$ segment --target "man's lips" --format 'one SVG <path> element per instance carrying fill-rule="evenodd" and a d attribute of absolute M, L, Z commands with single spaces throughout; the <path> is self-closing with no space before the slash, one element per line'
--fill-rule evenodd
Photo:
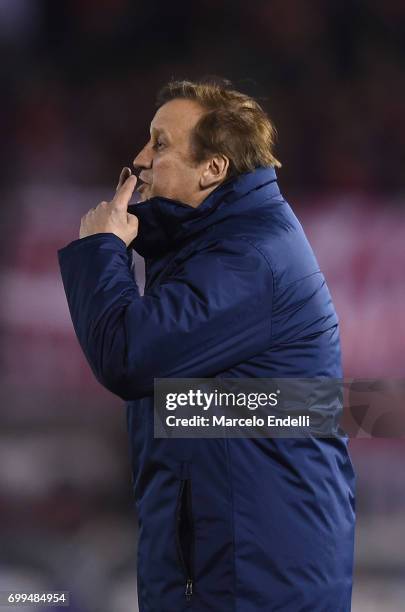
<path fill-rule="evenodd" d="M 137 177 L 137 183 L 136 190 L 138 191 L 146 185 L 150 184 L 143 178 L 142 173 L 140 173 Z"/>

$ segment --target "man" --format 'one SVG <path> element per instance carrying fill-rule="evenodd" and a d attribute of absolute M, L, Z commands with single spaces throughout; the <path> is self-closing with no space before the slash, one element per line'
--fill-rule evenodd
<path fill-rule="evenodd" d="M 138 567 L 138 595 L 140 612 L 232 612 L 348 612 L 351 600 L 354 522 L 354 478 L 345 437 L 293 439 L 158 439 L 153 436 L 153 378 L 223 377 L 274 378 L 342 377 L 338 321 L 325 281 L 299 222 L 280 193 L 274 168 L 280 165 L 273 153 L 274 127 L 255 99 L 216 83 L 172 82 L 162 90 L 151 126 L 150 139 L 134 160 L 143 202 L 128 205 L 138 179 L 125 168 L 112 202 L 103 202 L 81 219 L 80 238 L 59 251 L 59 260 L 72 319 L 80 344 L 99 382 L 127 402 L 127 419 L 132 455 L 133 481 L 139 524 Z M 145 293 L 141 297 L 131 271 L 131 247 L 146 259 Z"/>

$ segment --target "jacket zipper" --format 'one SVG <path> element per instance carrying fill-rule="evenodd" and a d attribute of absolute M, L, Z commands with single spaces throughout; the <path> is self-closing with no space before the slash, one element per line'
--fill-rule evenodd
<path fill-rule="evenodd" d="M 176 535 L 178 555 L 186 580 L 184 593 L 186 600 L 190 601 L 193 594 L 193 573 L 192 569 L 193 565 L 194 541 L 194 535 L 191 502 L 191 479 L 181 480 L 176 518 Z M 182 547 L 184 543 L 187 551 Z M 187 556 L 185 557 L 185 551 Z"/>
<path fill-rule="evenodd" d="M 186 583 L 186 587 L 185 594 L 187 600 L 190 600 L 192 595 L 192 592 L 193 582 L 191 578 L 188 578 Z"/>

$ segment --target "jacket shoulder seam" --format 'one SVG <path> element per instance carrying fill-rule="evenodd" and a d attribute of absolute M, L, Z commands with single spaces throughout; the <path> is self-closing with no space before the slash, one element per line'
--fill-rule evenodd
<path fill-rule="evenodd" d="M 273 306 L 276 287 L 275 289 L 275 277 L 271 263 L 268 258 L 262 250 L 254 243 L 250 239 L 245 236 L 241 236 L 241 238 L 257 251 L 263 258 L 267 264 L 271 274 L 272 284 L 272 293 L 271 302 Z M 272 315 L 270 315 L 270 336 L 269 341 L 271 345 L 273 333 Z M 272 307 L 271 310 L 272 313 Z"/>
<path fill-rule="evenodd" d="M 270 261 L 269 260 L 267 255 L 253 242 L 248 238 L 245 236 L 241 236 L 241 239 L 248 243 L 251 246 L 263 257 L 267 264 L 272 274 L 273 278 L 273 282 L 274 282 L 274 278 L 273 269 Z"/>

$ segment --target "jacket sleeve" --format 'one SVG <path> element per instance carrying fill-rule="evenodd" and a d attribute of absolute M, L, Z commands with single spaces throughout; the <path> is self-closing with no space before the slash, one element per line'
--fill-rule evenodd
<path fill-rule="evenodd" d="M 171 276 L 141 297 L 130 267 L 130 258 L 124 242 L 114 234 L 103 233 L 76 240 L 58 252 L 60 268 L 71 316 L 77 337 L 95 376 L 105 387 L 127 401 L 152 394 L 154 378 L 176 377 L 180 378 L 211 377 L 269 348 L 273 281 L 271 270 L 264 256 L 245 239 L 212 242 L 182 262 Z"/>

